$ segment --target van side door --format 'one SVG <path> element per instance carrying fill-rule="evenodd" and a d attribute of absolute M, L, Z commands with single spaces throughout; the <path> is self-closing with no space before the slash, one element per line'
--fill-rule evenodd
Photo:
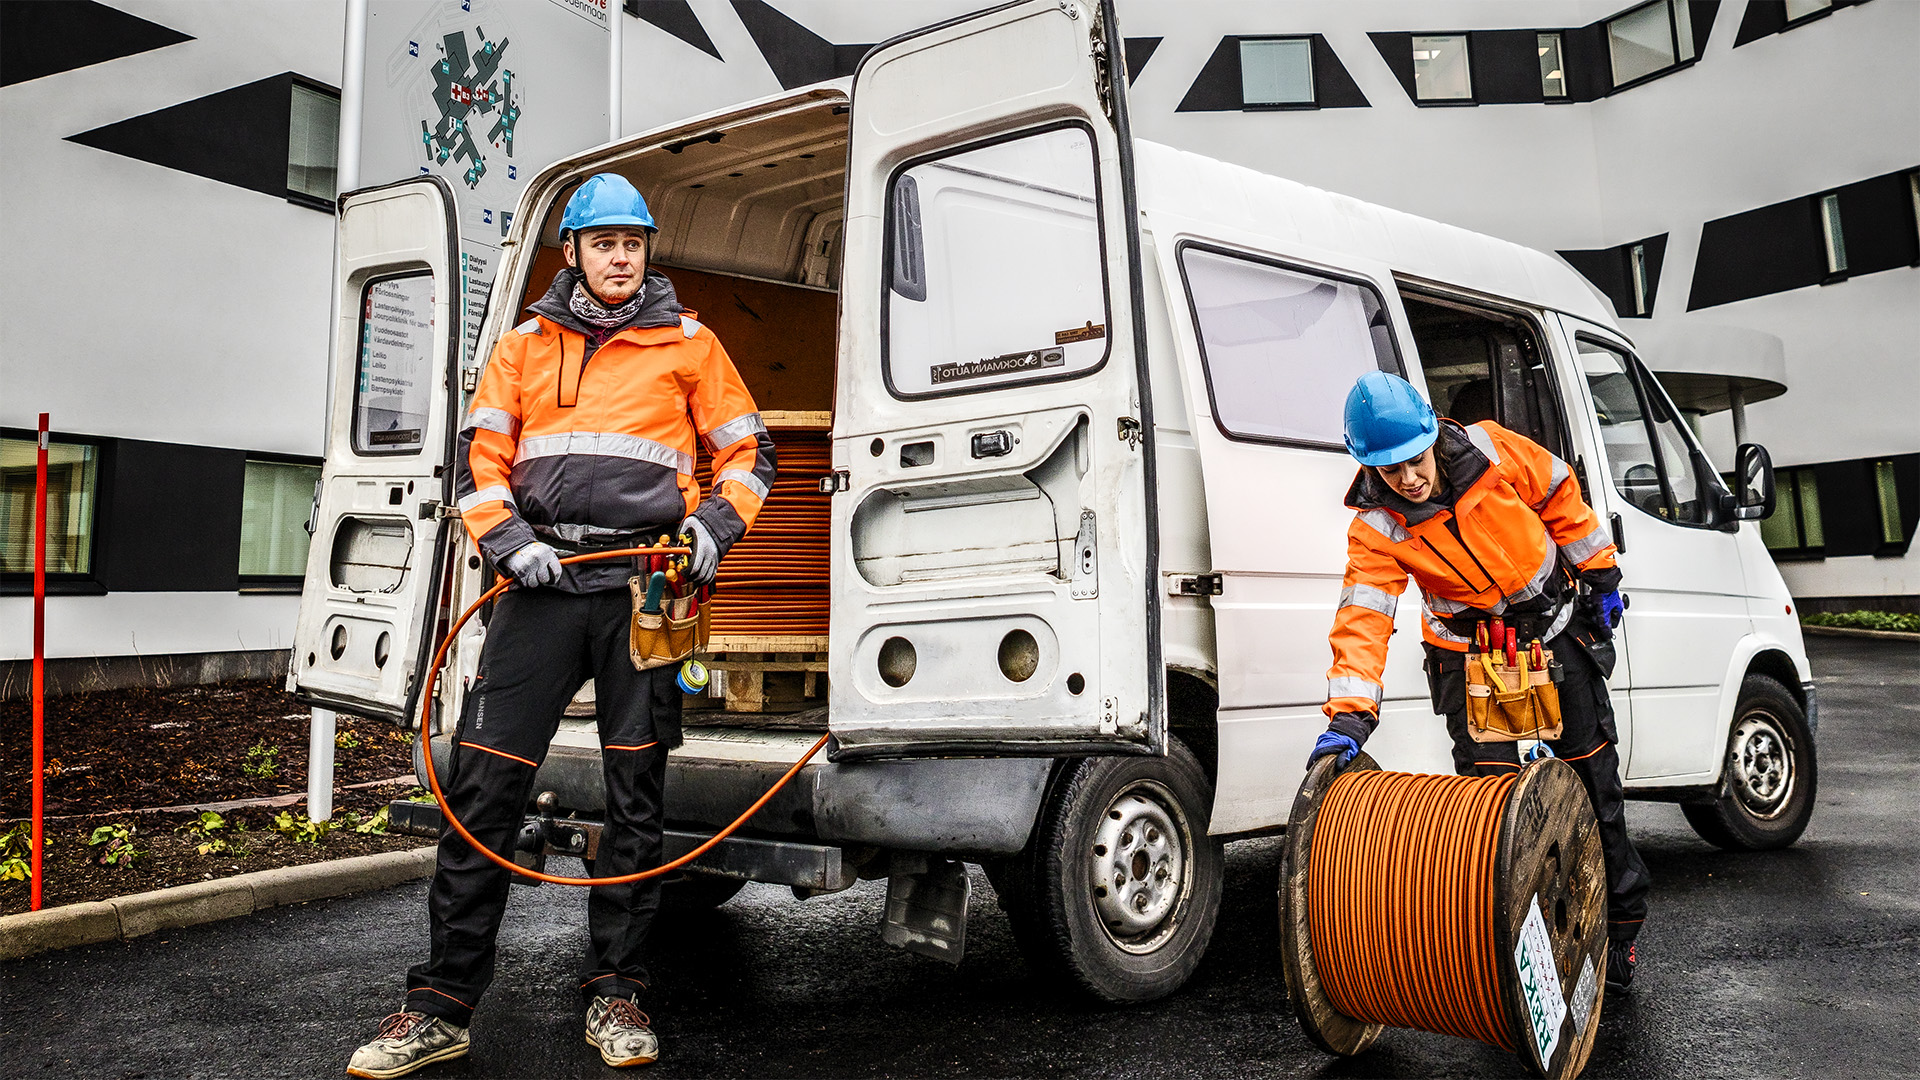
<path fill-rule="evenodd" d="M 444 568 L 460 353 L 463 323 L 454 196 L 442 178 L 425 176 L 343 195 L 339 201 L 327 446 L 313 522 L 313 536 L 295 631 L 288 685 L 303 702 L 400 723 L 408 721 L 424 676 L 434 600 Z"/>
<path fill-rule="evenodd" d="M 1724 744 L 1721 721 L 1731 705 L 1720 700 L 1733 650 L 1752 629 L 1737 533 L 1728 530 L 1721 481 L 1671 400 L 1624 339 L 1601 326 L 1562 316 L 1587 388 L 1604 464 L 1590 469 L 1590 484 L 1611 486 L 1623 590 L 1630 604 L 1620 631 L 1627 641 L 1634 736 L 1626 765 L 1628 779 L 1675 784 L 1710 780 Z"/>
<path fill-rule="evenodd" d="M 1140 313 L 1141 284 L 1121 48 L 1108 2 L 1033 0 L 952 21 L 881 44 L 864 58 L 853 84 L 834 458 L 830 713 L 838 760 L 909 755 L 1158 752 L 1164 748 L 1164 677 L 1159 651 L 1152 451 Z"/>

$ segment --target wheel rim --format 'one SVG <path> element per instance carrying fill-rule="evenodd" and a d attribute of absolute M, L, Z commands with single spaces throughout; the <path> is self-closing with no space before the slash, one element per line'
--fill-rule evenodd
<path fill-rule="evenodd" d="M 1192 833 L 1173 793 L 1157 782 L 1144 779 L 1126 787 L 1109 802 L 1088 852 L 1093 907 L 1106 933 L 1118 947 L 1129 952 L 1148 953 L 1159 947 L 1178 926 L 1178 914 L 1191 883 Z"/>
<path fill-rule="evenodd" d="M 1773 819 L 1785 811 L 1797 784 L 1792 745 L 1778 719 L 1769 713 L 1759 711 L 1743 716 L 1737 725 L 1730 744 L 1729 769 L 1733 794 L 1747 813 L 1761 820 Z"/>

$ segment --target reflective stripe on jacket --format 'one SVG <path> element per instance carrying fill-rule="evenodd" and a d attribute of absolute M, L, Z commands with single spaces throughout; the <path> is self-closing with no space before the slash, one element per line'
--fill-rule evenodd
<path fill-rule="evenodd" d="M 1369 469 L 1361 469 L 1346 500 L 1357 512 L 1348 530 L 1348 564 L 1330 638 L 1334 661 L 1328 672 L 1326 714 L 1378 712 L 1392 621 L 1410 575 L 1423 593 L 1423 639 L 1440 648 L 1464 652 L 1470 643 L 1441 620 L 1473 609 L 1497 615 L 1548 593 L 1562 558 L 1580 571 L 1614 566 L 1615 550 L 1606 525 L 1585 502 L 1568 465 L 1532 440 L 1488 421 L 1465 428 L 1444 419 L 1436 449 L 1451 507 L 1437 501 L 1414 505 L 1392 493 Z"/>
<path fill-rule="evenodd" d="M 750 528 L 774 480 L 775 451 L 750 394 L 716 336 L 679 305 L 665 276 L 649 268 L 644 306 L 634 321 L 598 343 L 566 310 L 564 297 L 572 289 L 573 271 L 564 271 L 529 320 L 502 335 L 473 397 L 459 441 L 455 489 L 463 521 L 484 554 L 497 565 L 504 556 L 537 538 L 566 548 L 619 546 L 674 531 L 688 513 L 700 516 L 724 551 Z M 570 568 L 561 586 L 578 592 L 623 585 L 631 565 L 587 564 Z M 712 454 L 716 489 L 704 500 L 694 474 L 696 436 L 704 440 Z"/>

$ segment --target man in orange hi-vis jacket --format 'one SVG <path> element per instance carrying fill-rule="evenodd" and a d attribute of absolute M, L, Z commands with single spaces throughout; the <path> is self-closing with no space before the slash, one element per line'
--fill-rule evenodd
<path fill-rule="evenodd" d="M 679 744 L 681 696 L 672 665 L 636 672 L 629 655 L 631 557 L 560 566 L 563 555 L 651 544 L 661 534 L 692 537 L 687 577 L 696 585 L 711 582 L 722 555 L 749 529 L 774 479 L 775 450 L 746 387 L 716 337 L 679 304 L 669 279 L 646 265 L 654 224 L 640 192 L 617 174 L 590 177 L 568 201 L 561 227 L 567 263 L 526 321 L 504 334 L 482 376 L 458 442 L 455 489 L 463 522 L 484 556 L 515 585 L 496 604 L 460 724 L 445 791 L 450 807 L 483 845 L 506 853 L 520 831 L 535 775 L 568 702 L 586 679 L 594 678 L 606 789 L 606 817 L 594 869 L 599 876 L 619 876 L 659 865 L 662 845 L 662 794 L 667 751 Z M 351 1060 L 349 1074 L 383 1079 L 466 1054 L 471 1014 L 493 973 L 495 945 L 510 876 L 446 829 L 430 894 L 430 959 L 410 970 L 405 1004 Z M 642 950 L 660 898 L 658 880 L 592 888 L 588 902 L 589 950 L 582 981 L 587 1039 L 612 1066 L 641 1065 L 657 1058 L 658 1042 L 637 1002 L 648 986 Z M 697 436 L 714 456 L 714 490 L 703 493 L 693 477 Z"/>
<path fill-rule="evenodd" d="M 1609 986 L 1630 986 L 1649 883 L 1647 870 L 1626 832 L 1617 737 L 1605 680 L 1614 666 L 1612 631 L 1625 609 L 1610 531 L 1583 499 L 1569 465 L 1538 444 L 1490 421 L 1466 427 L 1440 417 L 1407 381 L 1387 372 L 1370 372 L 1357 381 L 1346 403 L 1346 442 L 1361 466 L 1346 501 L 1357 512 L 1348 530 L 1348 561 L 1330 640 L 1335 661 L 1328 673 L 1327 728 L 1309 761 L 1332 752 L 1350 759 L 1377 726 L 1388 646 L 1400 597 L 1410 577 L 1420 586 L 1426 667 L 1434 709 L 1446 717 L 1457 773 L 1495 776 L 1521 767 L 1515 742 L 1475 742 L 1468 733 L 1466 661 L 1476 623 L 1502 618 L 1524 643 L 1541 640 L 1561 665 L 1562 737 L 1547 745 L 1581 776 L 1599 822 L 1609 884 Z"/>

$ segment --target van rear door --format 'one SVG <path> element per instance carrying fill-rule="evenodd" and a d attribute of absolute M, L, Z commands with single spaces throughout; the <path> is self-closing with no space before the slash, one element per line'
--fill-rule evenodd
<path fill-rule="evenodd" d="M 1109 4 L 1036 0 L 953 21 L 884 43 L 866 56 L 854 78 L 834 456 L 836 472 L 830 665 L 830 721 L 838 759 L 917 755 L 1157 752 L 1164 748 L 1163 673 L 1159 654 L 1152 449 L 1139 313 L 1141 285 L 1121 46 Z"/>
<path fill-rule="evenodd" d="M 303 702 L 400 723 L 409 719 L 427 660 L 432 603 L 442 576 L 452 449 L 462 328 L 455 203 L 450 187 L 439 177 L 426 176 L 343 195 L 339 202 L 328 438 L 292 655 L 289 686 Z"/>

